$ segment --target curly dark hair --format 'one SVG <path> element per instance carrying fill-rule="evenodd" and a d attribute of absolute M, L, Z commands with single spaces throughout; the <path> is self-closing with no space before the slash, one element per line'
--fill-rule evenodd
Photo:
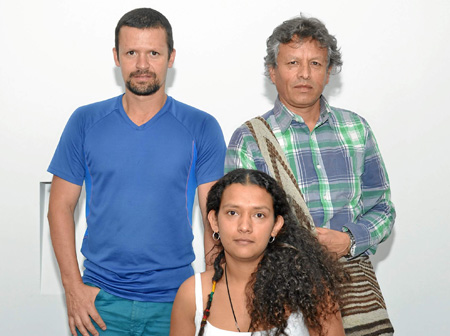
<path fill-rule="evenodd" d="M 262 187 L 272 196 L 275 219 L 279 215 L 284 218 L 284 224 L 273 243 L 268 245 L 261 260 L 247 285 L 247 308 L 251 318 L 250 330 L 254 331 L 258 329 L 267 330 L 275 328 L 275 335 L 285 335 L 289 313 L 301 312 L 307 326 L 318 331 L 319 335 L 323 335 L 321 321 L 329 314 L 337 313 L 340 302 L 340 288 L 345 279 L 345 275 L 339 264 L 319 243 L 315 236 L 307 229 L 298 223 L 297 219 L 293 214 L 287 195 L 274 179 L 265 173 L 258 170 L 238 169 L 229 173 L 219 180 L 210 190 L 207 200 L 207 213 L 214 209 L 217 215 L 219 210 L 223 193 L 226 188 L 232 184 L 237 183 L 244 185 L 256 185 Z M 222 245 L 219 240 L 218 245 L 219 251 L 214 262 L 215 273 L 212 280 L 217 282 L 222 278 L 223 272 L 222 264 L 226 261 Z M 203 327 L 198 334 L 203 335 Z"/>

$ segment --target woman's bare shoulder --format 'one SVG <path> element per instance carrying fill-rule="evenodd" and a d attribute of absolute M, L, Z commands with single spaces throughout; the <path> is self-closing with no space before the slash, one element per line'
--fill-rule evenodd
<path fill-rule="evenodd" d="M 194 297 L 193 295 L 195 291 L 195 274 L 184 281 L 180 287 L 179 287 L 177 295 L 185 299 L 189 298 L 193 301 Z M 202 291 L 204 292 L 209 290 L 210 291 L 211 290 L 212 282 L 212 278 L 214 274 L 214 271 L 209 271 L 209 270 L 200 274 L 201 278 L 202 286 Z"/>

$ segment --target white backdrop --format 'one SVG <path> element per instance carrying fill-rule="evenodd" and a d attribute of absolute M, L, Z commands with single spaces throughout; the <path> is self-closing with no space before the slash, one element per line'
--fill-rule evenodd
<path fill-rule="evenodd" d="M 277 24 L 302 12 L 320 18 L 337 38 L 343 53 L 344 64 L 342 73 L 332 77 L 326 92 L 331 104 L 356 111 L 367 119 L 375 132 L 390 176 L 393 197 L 397 210 L 397 220 L 391 238 L 382 245 L 374 259 L 379 279 L 397 335 L 450 335 L 450 325 L 447 320 L 450 305 L 448 237 L 450 230 L 446 223 L 449 183 L 445 176 L 450 169 L 447 131 L 450 120 L 446 105 L 448 92 L 450 41 L 450 3 L 445 0 L 417 0 L 271 1 L 267 0 L 165 1 L 50 0 L 44 1 L 0 1 L 0 99 L 1 105 L 0 140 L 1 173 L 0 216 L 0 255 L 2 267 L 0 281 L 0 335 L 68 335 L 64 299 L 61 294 L 45 294 L 41 292 L 40 183 L 52 179 L 46 170 L 66 121 L 76 107 L 117 95 L 123 91 L 120 75 L 114 65 L 112 54 L 115 26 L 121 15 L 133 8 L 147 6 L 160 10 L 172 22 L 177 53 L 174 68 L 170 71 L 168 93 L 177 99 L 212 113 L 221 124 L 227 142 L 236 127 L 247 119 L 270 109 L 276 94 L 273 87 L 263 75 L 263 58 L 265 54 L 265 41 Z"/>

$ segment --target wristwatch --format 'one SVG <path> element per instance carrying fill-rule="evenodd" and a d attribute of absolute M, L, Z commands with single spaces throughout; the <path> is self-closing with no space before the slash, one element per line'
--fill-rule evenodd
<path fill-rule="evenodd" d="M 350 239 L 349 250 L 349 252 L 343 257 L 348 258 L 352 258 L 354 256 L 355 252 L 355 239 L 353 235 L 350 231 L 345 231 L 346 235 L 347 233 Z"/>

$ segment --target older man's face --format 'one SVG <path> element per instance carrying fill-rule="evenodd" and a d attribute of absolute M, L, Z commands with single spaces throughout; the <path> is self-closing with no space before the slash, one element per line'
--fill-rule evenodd
<path fill-rule="evenodd" d="M 277 89 L 281 102 L 291 111 L 301 116 L 312 111 L 317 113 L 320 111 L 319 104 L 319 98 L 329 80 L 329 76 L 331 69 L 328 69 L 327 49 L 321 47 L 318 41 L 309 38 L 301 41 L 294 40 L 286 44 L 280 44 L 277 60 L 277 67 L 270 69 L 270 77 Z"/>

